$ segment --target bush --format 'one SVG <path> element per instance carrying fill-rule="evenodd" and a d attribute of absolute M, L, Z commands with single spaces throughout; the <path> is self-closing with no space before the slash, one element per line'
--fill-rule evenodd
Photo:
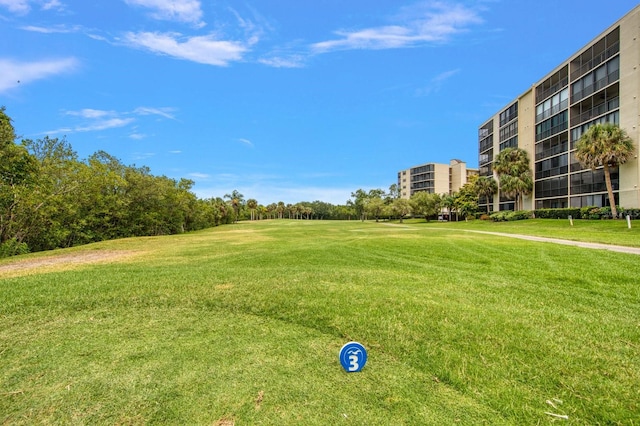
<path fill-rule="evenodd" d="M 4 243 L 0 244 L 0 258 L 8 257 L 18 255 L 29 253 L 29 249 L 26 243 L 19 242 L 14 238 L 4 242 Z"/>
<path fill-rule="evenodd" d="M 622 218 L 626 219 L 626 215 L 630 216 L 630 219 L 635 220 L 640 219 L 640 209 L 635 208 L 631 208 L 629 209 L 620 209 L 619 213 L 621 217 Z"/>
<path fill-rule="evenodd" d="M 578 219 L 584 217 L 581 211 L 583 209 L 575 208 L 556 208 L 554 209 L 538 209 L 534 211 L 535 217 L 542 219 L 566 219 L 570 216 L 574 219 Z"/>
<path fill-rule="evenodd" d="M 495 222 L 506 221 L 512 221 L 530 219 L 532 218 L 532 211 L 521 210 L 523 211 L 504 211 L 498 212 L 491 214 L 490 218 Z"/>

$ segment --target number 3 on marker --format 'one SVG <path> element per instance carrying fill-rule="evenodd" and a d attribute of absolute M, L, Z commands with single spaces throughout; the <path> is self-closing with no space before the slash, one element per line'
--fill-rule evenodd
<path fill-rule="evenodd" d="M 351 372 L 357 371 L 359 368 L 359 358 L 357 354 L 350 354 L 349 357 L 350 362 L 348 370 Z"/>
<path fill-rule="evenodd" d="M 339 355 L 341 364 L 346 372 L 359 372 L 364 366 L 367 360 L 367 352 L 362 344 L 355 342 L 349 342 L 342 347 Z"/>

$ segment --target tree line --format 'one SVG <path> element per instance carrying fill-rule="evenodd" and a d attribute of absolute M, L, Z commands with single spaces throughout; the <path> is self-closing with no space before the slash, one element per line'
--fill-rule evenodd
<path fill-rule="evenodd" d="M 0 107 L 0 257 L 45 250 L 75 246 L 100 241 L 126 237 L 177 234 L 232 223 L 240 220 L 285 218 L 294 219 L 348 219 L 354 214 L 348 206 L 337 206 L 319 201 L 298 203 L 293 205 L 280 202 L 263 206 L 254 199 L 247 200 L 237 191 L 218 197 L 200 199 L 192 191 L 194 181 L 153 175 L 148 167 L 123 164 L 120 160 L 104 151 L 99 151 L 81 160 L 65 138 L 22 139 L 18 144 L 11 118 L 5 112 L 5 107 Z"/>

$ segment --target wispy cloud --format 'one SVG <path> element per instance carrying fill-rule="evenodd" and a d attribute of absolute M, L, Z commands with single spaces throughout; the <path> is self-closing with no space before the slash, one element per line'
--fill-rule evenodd
<path fill-rule="evenodd" d="M 211 178 L 211 175 L 203 173 L 195 172 L 191 173 L 189 173 L 188 176 L 195 179 L 203 180 L 207 180 Z"/>
<path fill-rule="evenodd" d="M 454 35 L 467 30 L 469 26 L 483 22 L 478 13 L 472 9 L 460 4 L 454 4 L 442 1 L 427 1 L 402 9 L 389 25 L 355 30 L 342 30 L 334 32 L 338 38 L 313 44 L 311 48 L 314 53 L 324 53 L 339 50 L 366 49 L 387 49 L 411 47 L 428 43 L 444 42 Z"/>
<path fill-rule="evenodd" d="M 420 97 L 427 96 L 433 93 L 438 92 L 447 81 L 460 72 L 460 69 L 457 69 L 444 72 L 431 79 L 428 85 L 424 87 L 417 89 L 414 96 Z"/>
<path fill-rule="evenodd" d="M 152 10 L 151 16 L 156 19 L 174 21 L 192 24 L 198 27 L 206 25 L 202 20 L 203 14 L 201 7 L 201 2 L 197 0 L 124 0 L 128 5 L 144 7 Z"/>
<path fill-rule="evenodd" d="M 130 32 L 125 35 L 125 42 L 135 47 L 145 49 L 158 54 L 170 56 L 178 59 L 187 60 L 199 63 L 218 66 L 227 66 L 230 62 L 239 61 L 243 58 L 243 54 L 248 51 L 248 47 L 241 42 L 218 40 L 215 35 L 185 37 L 177 33 L 166 33 L 144 32 L 135 33 Z"/>
<path fill-rule="evenodd" d="M 27 14 L 30 10 L 29 0 L 0 0 L 0 6 L 7 8 L 10 12 L 18 14 Z"/>
<path fill-rule="evenodd" d="M 146 134 L 138 133 L 139 132 L 134 132 L 129 135 L 130 140 L 131 139 L 136 140 L 142 140 L 148 137 Z"/>
<path fill-rule="evenodd" d="M 92 109 L 86 108 L 88 109 L 84 109 L 77 111 L 68 111 L 64 114 L 74 116 L 91 119 L 99 119 L 104 117 L 116 115 L 117 113 L 114 111 L 109 111 Z"/>
<path fill-rule="evenodd" d="M 58 0 L 0 0 L 0 7 L 5 7 L 11 12 L 20 15 L 26 15 L 31 11 L 32 5 L 39 6 L 41 10 L 60 10 L 64 9 L 63 3 Z"/>
<path fill-rule="evenodd" d="M 175 111 L 175 108 L 164 107 L 160 108 L 144 107 L 139 107 L 130 112 L 121 112 L 110 110 L 104 110 L 88 108 L 72 111 L 65 111 L 64 114 L 71 117 L 76 117 L 82 121 L 74 126 L 69 126 L 42 133 L 50 135 L 66 133 L 65 134 L 80 132 L 102 131 L 117 128 L 125 127 L 138 121 L 140 116 L 157 115 L 170 119 L 175 119 L 171 112 Z M 136 126 L 129 134 L 129 138 L 138 140 L 146 138 L 146 134 L 139 132 Z"/>
<path fill-rule="evenodd" d="M 254 145 L 250 140 L 242 138 L 240 138 L 236 140 L 241 143 L 250 147 L 254 147 Z"/>
<path fill-rule="evenodd" d="M 302 68 L 305 66 L 306 58 L 302 55 L 291 55 L 289 56 L 275 56 L 264 58 L 259 59 L 258 62 L 262 64 L 276 68 Z"/>
<path fill-rule="evenodd" d="M 79 67 L 79 61 L 75 58 L 71 58 L 47 60 L 32 62 L 23 62 L 0 58 L 0 93 L 15 89 L 21 85 L 27 84 L 53 76 L 72 72 Z"/>
<path fill-rule="evenodd" d="M 83 29 L 79 26 L 71 26 L 71 27 L 64 25 L 56 25 L 51 27 L 29 26 L 24 26 L 19 28 L 25 31 L 36 32 L 45 34 L 49 34 L 62 33 L 62 34 L 69 33 L 73 33 L 81 31 Z"/>
<path fill-rule="evenodd" d="M 176 119 L 173 113 L 176 109 L 167 107 L 163 108 L 139 107 L 134 110 L 134 114 L 143 115 L 158 115 L 168 119 L 174 120 Z"/>

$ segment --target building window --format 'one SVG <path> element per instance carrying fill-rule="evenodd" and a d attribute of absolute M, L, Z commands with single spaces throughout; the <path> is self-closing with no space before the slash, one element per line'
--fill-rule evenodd
<path fill-rule="evenodd" d="M 536 144 L 535 151 L 535 159 L 536 161 L 563 153 L 568 151 L 568 137 L 567 133 L 562 133 L 560 134 Z"/>
<path fill-rule="evenodd" d="M 567 184 L 568 180 L 567 176 L 558 177 L 544 180 L 540 181 L 536 181 L 535 186 L 535 198 L 543 198 L 556 197 L 568 195 L 568 186 Z"/>
<path fill-rule="evenodd" d="M 582 125 L 571 130 L 571 149 L 575 149 L 575 144 L 586 130 L 593 125 L 598 123 L 603 124 L 608 122 L 615 124 L 619 124 L 619 111 L 616 111 L 601 117 L 598 119 Z"/>
<path fill-rule="evenodd" d="M 545 139 L 561 132 L 568 129 L 568 112 L 566 110 L 550 118 L 537 125 L 536 126 L 536 142 Z"/>
<path fill-rule="evenodd" d="M 517 118 L 518 114 L 518 103 L 516 102 L 501 113 L 500 114 L 500 122 L 499 126 L 501 127 L 505 125 L 507 123 Z"/>
<path fill-rule="evenodd" d="M 601 192 L 607 192 L 603 169 L 599 169 L 594 171 L 590 170 L 571 175 L 571 194 L 581 194 Z M 614 191 L 619 189 L 619 178 L 618 167 L 610 169 L 612 187 Z"/>
<path fill-rule="evenodd" d="M 567 153 L 554 157 L 546 159 L 535 164 L 535 179 L 537 180 L 568 173 L 568 154 Z"/>
<path fill-rule="evenodd" d="M 569 89 L 565 87 L 561 92 L 557 93 L 553 96 L 537 106 L 536 109 L 536 123 L 537 123 L 550 117 L 567 108 L 568 106 Z"/>
<path fill-rule="evenodd" d="M 500 152 L 507 148 L 517 148 L 518 146 L 518 136 L 516 136 L 506 141 L 501 143 L 499 147 Z"/>

